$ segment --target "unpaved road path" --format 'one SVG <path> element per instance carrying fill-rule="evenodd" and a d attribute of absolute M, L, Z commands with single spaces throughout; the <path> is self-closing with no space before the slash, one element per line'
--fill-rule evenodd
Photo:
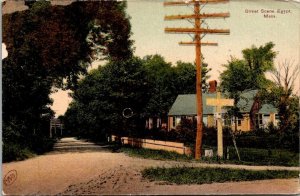
<path fill-rule="evenodd" d="M 75 195 L 98 194 L 100 195 L 107 194 L 206 194 L 293 194 L 300 193 L 298 179 L 282 179 L 240 182 L 217 183 L 198 185 L 173 185 L 163 182 L 151 182 L 142 178 L 140 171 L 144 168 L 153 166 L 168 167 L 178 165 L 206 167 L 224 167 L 254 169 L 279 169 L 300 170 L 296 167 L 291 168 L 279 167 L 253 166 L 219 165 L 215 164 L 188 163 L 171 161 L 163 161 L 143 159 L 130 157 L 122 153 L 113 153 L 109 151 L 104 147 L 100 147 L 93 144 L 71 138 L 66 138 L 57 144 L 54 152 L 23 161 L 8 163 L 3 164 L 3 176 L 14 169 L 17 173 L 17 179 L 12 184 L 8 185 L 3 184 L 4 193 L 10 195 L 20 195 L 35 194 L 49 195 L 58 194 Z"/>

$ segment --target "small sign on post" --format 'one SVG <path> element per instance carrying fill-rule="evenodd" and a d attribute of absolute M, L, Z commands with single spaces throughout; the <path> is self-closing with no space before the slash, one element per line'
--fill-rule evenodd
<path fill-rule="evenodd" d="M 205 157 L 209 157 L 209 158 L 213 157 L 213 150 L 211 149 L 207 149 L 209 150 L 205 150 Z"/>
<path fill-rule="evenodd" d="M 214 113 L 214 118 L 216 119 L 220 119 L 221 117 L 221 113 Z"/>

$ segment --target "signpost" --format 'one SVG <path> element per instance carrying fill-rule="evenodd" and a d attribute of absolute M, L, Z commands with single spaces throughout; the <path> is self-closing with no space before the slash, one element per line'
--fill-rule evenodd
<path fill-rule="evenodd" d="M 212 106 L 216 106 L 217 118 L 217 133 L 218 137 L 217 138 L 218 148 L 217 153 L 218 157 L 223 158 L 223 138 L 222 125 L 221 110 L 223 106 L 233 106 L 234 104 L 234 99 L 222 99 L 221 97 L 221 93 L 219 92 L 217 92 L 217 97 L 215 100 L 214 98 L 208 99 L 206 104 Z"/>

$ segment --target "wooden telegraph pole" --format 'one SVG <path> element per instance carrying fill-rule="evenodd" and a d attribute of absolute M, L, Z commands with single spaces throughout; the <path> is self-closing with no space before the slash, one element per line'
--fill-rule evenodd
<path fill-rule="evenodd" d="M 202 138 L 203 132 L 202 133 L 203 123 L 202 121 L 203 117 L 202 99 L 201 70 L 202 65 L 201 58 L 201 45 L 208 46 L 217 46 L 217 43 L 207 42 L 201 42 L 202 37 L 200 36 L 203 34 L 228 34 L 231 32 L 227 29 L 216 29 L 202 28 L 201 25 L 204 21 L 204 19 L 221 18 L 225 18 L 231 15 L 228 13 L 200 13 L 203 6 L 207 4 L 226 3 L 230 0 L 187 0 L 185 1 L 178 1 L 164 2 L 164 6 L 171 6 L 190 5 L 194 5 L 194 14 L 190 15 L 177 15 L 165 16 L 165 20 L 174 20 L 183 19 L 194 20 L 194 28 L 165 28 L 165 33 L 190 33 L 194 34 L 194 40 L 191 42 L 179 42 L 179 44 L 184 45 L 195 45 L 196 57 L 196 90 L 197 122 L 197 129 L 195 151 L 195 159 L 200 159 L 201 155 L 202 142 Z"/>

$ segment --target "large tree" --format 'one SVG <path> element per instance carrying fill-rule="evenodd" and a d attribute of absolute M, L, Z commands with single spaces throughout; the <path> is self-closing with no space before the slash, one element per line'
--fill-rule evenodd
<path fill-rule="evenodd" d="M 196 66 L 195 64 L 178 61 L 174 67 L 175 72 L 176 76 L 176 86 L 178 94 L 194 94 L 196 91 L 196 84 L 195 86 L 196 78 Z M 201 72 L 202 76 L 202 91 L 207 93 L 208 89 L 208 81 L 207 81 L 210 77 L 208 74 L 211 69 L 212 68 L 208 68 L 208 64 L 206 63 L 202 63 L 202 68 Z M 204 60 L 203 57 L 202 60 Z"/>
<path fill-rule="evenodd" d="M 270 83 L 270 81 L 266 79 L 265 74 L 266 72 L 274 69 L 274 60 L 276 56 L 276 52 L 273 49 L 274 45 L 271 41 L 265 44 L 265 45 L 258 48 L 255 46 L 242 50 L 243 59 L 238 59 L 233 57 L 227 62 L 229 63 L 224 65 L 226 69 L 220 76 L 221 82 L 221 87 L 222 89 L 234 94 L 241 92 L 245 90 L 256 89 L 263 89 L 267 87 Z"/>
<path fill-rule="evenodd" d="M 254 46 L 254 45 L 250 48 L 249 48 L 242 50 L 242 52 L 245 63 L 245 64 L 250 68 L 246 70 L 250 72 L 251 83 L 249 84 L 252 85 L 253 90 L 254 89 L 263 89 L 267 87 L 270 83 L 270 81 L 266 79 L 265 74 L 266 72 L 274 69 L 274 60 L 276 56 L 277 52 L 274 51 L 274 47 L 275 45 L 273 42 L 269 42 L 259 47 Z"/>
<path fill-rule="evenodd" d="M 124 134 L 129 131 L 132 134 L 136 133 L 144 128 L 143 111 L 149 97 L 148 88 L 147 89 L 148 84 L 146 76 L 146 72 L 143 66 L 142 61 L 138 58 L 134 58 L 126 61 L 113 61 L 104 66 L 100 67 L 96 70 L 94 70 L 81 81 L 80 81 L 78 89 L 73 93 L 73 102 L 66 113 L 66 122 L 68 127 L 79 130 L 79 135 L 96 139 L 101 140 L 105 139 L 104 134 L 107 133 Z"/>
<path fill-rule="evenodd" d="M 277 107 L 278 111 L 279 119 L 280 120 L 279 127 L 280 133 L 294 130 L 297 126 L 299 129 L 299 97 L 293 93 L 294 91 L 295 81 L 299 80 L 299 76 L 300 70 L 298 65 L 292 64 L 294 63 L 290 61 L 286 60 L 283 62 L 278 64 L 277 69 L 272 71 L 272 78 L 274 83 L 267 89 L 263 92 L 261 96 L 265 101 L 273 103 Z"/>
<path fill-rule="evenodd" d="M 149 83 L 149 91 L 151 94 L 150 99 L 145 109 L 145 116 L 162 118 L 166 123 L 167 119 L 167 115 L 170 108 L 174 102 L 178 94 L 194 94 L 196 90 L 196 68 L 194 64 L 180 61 L 176 62 L 176 65 L 166 62 L 162 56 L 158 55 L 148 55 L 143 58 L 144 64 L 146 70 Z M 208 73 L 211 70 L 207 68 L 207 64 L 203 63 L 202 72 L 202 88 L 205 92 L 207 88 L 207 79 L 209 78 Z"/>
<path fill-rule="evenodd" d="M 29 9 L 19 12 L 3 15 L 3 42 L 7 45 L 8 56 L 3 62 L 3 127 L 4 143 L 11 142 L 17 142 L 17 137 L 26 145 L 31 142 L 31 134 L 44 134 L 48 132 L 42 131 L 41 123 L 46 113 L 51 114 L 50 106 L 52 102 L 49 97 L 53 86 L 73 89 L 76 88 L 79 76 L 85 74 L 88 65 L 97 58 L 104 58 L 114 60 L 124 60 L 131 57 L 132 53 L 130 36 L 131 34 L 129 18 L 125 11 L 126 3 L 113 1 L 103 1 L 75 2 L 66 6 L 51 6 L 50 1 L 32 1 L 28 3 Z"/>
<path fill-rule="evenodd" d="M 131 134 L 135 133 L 137 134 L 143 131 L 145 123 L 145 119 L 149 117 L 160 118 L 166 122 L 167 114 L 178 94 L 189 93 L 195 93 L 195 66 L 190 63 L 178 62 L 176 67 L 166 62 L 162 56 L 158 55 L 148 55 L 142 59 L 136 58 L 126 61 L 112 61 L 104 66 L 94 70 L 81 81 L 78 88 L 73 95 L 74 100 L 66 113 L 66 125 L 73 130 L 82 130 L 78 134 L 82 136 L 96 138 L 97 135 L 103 139 L 103 133 L 109 133 L 114 132 L 118 134 L 128 134 L 131 129 Z M 129 112 L 133 111 L 133 116 L 129 118 L 123 116 L 123 112 Z M 130 107 L 130 110 L 123 110 Z"/>
<path fill-rule="evenodd" d="M 66 6 L 51 6 L 50 1 L 40 1 L 36 2 L 30 2 L 30 9 L 21 12 L 17 12 L 3 16 L 3 42 L 7 45 L 7 50 L 10 55 L 16 55 L 21 62 L 15 62 L 16 65 L 21 66 L 26 59 L 35 58 L 34 62 L 47 72 L 47 76 L 55 79 L 56 84 L 61 84 L 65 77 L 71 86 L 75 84 L 79 74 L 84 74 L 88 65 L 94 60 L 101 57 L 116 60 L 122 60 L 130 57 L 132 53 L 131 48 L 132 42 L 129 38 L 131 34 L 129 18 L 125 12 L 126 3 L 122 3 L 113 1 L 107 2 L 103 1 L 93 2 L 75 2 Z"/>
<path fill-rule="evenodd" d="M 149 101 L 146 106 L 145 111 L 145 116 L 152 117 L 165 118 L 170 106 L 176 97 L 176 84 L 175 86 L 176 77 L 174 72 L 172 68 L 172 64 L 165 61 L 163 57 L 159 55 L 148 55 L 143 58 L 144 64 L 145 69 L 147 73 L 147 78 L 149 82 L 149 88 L 148 90 L 151 95 Z"/>
<path fill-rule="evenodd" d="M 232 57 L 225 66 L 225 71 L 221 73 L 220 77 L 221 81 L 221 85 L 220 86 L 222 91 L 226 91 L 229 95 L 229 97 L 235 99 L 235 105 L 229 111 L 230 116 L 234 116 L 236 120 L 241 116 L 239 109 L 236 105 L 240 99 L 240 96 L 243 91 L 257 89 L 262 90 L 267 88 L 272 82 L 266 78 L 265 74 L 266 72 L 274 69 L 274 58 L 276 57 L 276 53 L 273 49 L 274 45 L 272 42 L 269 42 L 264 45 L 257 48 L 256 46 L 242 50 L 243 59 L 239 59 Z"/>

